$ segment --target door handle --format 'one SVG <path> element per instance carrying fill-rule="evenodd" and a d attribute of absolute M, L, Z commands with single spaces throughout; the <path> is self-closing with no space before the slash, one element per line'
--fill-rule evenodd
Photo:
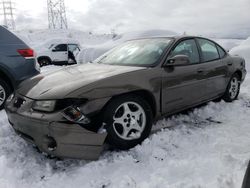
<path fill-rule="evenodd" d="M 232 66 L 234 64 L 232 62 L 228 62 L 227 64 L 228 66 Z"/>

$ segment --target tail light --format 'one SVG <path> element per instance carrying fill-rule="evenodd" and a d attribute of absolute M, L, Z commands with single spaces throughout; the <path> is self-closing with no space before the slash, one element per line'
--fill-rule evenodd
<path fill-rule="evenodd" d="M 34 58 L 34 50 L 32 49 L 18 49 L 17 52 L 22 56 L 27 59 L 30 58 Z"/>

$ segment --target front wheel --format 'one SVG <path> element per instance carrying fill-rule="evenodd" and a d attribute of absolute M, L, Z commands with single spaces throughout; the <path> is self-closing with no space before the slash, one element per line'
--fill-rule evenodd
<path fill-rule="evenodd" d="M 4 107 L 4 105 L 7 99 L 11 92 L 11 88 L 9 86 L 4 80 L 0 79 L 0 109 L 1 111 Z"/>
<path fill-rule="evenodd" d="M 111 101 L 111 102 L 106 108 L 104 115 L 104 123 L 106 124 L 106 128 L 108 133 L 107 140 L 110 145 L 118 149 L 122 149 L 123 150 L 131 148 L 142 142 L 146 138 L 149 136 L 152 126 L 152 111 L 150 105 L 146 101 L 139 97 L 134 95 L 127 95 L 125 96 L 121 96 Z"/>
<path fill-rule="evenodd" d="M 233 102 L 231 101 L 236 100 L 239 94 L 240 90 L 240 78 L 238 74 L 234 74 L 231 78 L 226 90 L 226 91 L 223 97 L 222 97 L 224 101 L 229 102 Z"/>

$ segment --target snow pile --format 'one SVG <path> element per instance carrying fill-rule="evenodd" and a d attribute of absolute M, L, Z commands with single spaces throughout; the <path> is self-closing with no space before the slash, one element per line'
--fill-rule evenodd
<path fill-rule="evenodd" d="M 78 62 L 80 63 L 84 63 L 95 60 L 95 59 L 114 47 L 124 42 L 129 40 L 136 39 L 151 37 L 169 37 L 177 35 L 175 32 L 167 30 L 139 30 L 141 31 L 137 31 L 129 32 L 117 35 L 117 36 L 110 40 L 102 44 L 95 45 L 91 45 L 89 46 L 85 49 L 81 51 L 77 58 Z"/>
<path fill-rule="evenodd" d="M 118 35 L 114 38 L 102 44 L 95 45 L 91 45 L 86 48 L 79 54 L 78 58 L 78 62 L 83 63 L 84 63 L 95 60 L 95 59 L 103 54 L 112 48 L 124 42 L 129 40 L 136 39 L 151 37 L 168 37 L 180 35 L 180 34 L 167 30 L 143 30 L 139 31 L 136 31 L 125 33 Z M 239 45 L 244 40 L 236 39 L 213 39 L 217 42 L 228 51 L 234 47 Z"/>
<path fill-rule="evenodd" d="M 148 37 L 159 37 L 181 35 L 173 31 L 156 29 L 154 30 L 142 30 L 130 32 L 125 33 L 114 36 L 110 34 L 94 34 L 90 32 L 87 32 L 75 30 L 67 30 L 61 29 L 59 30 L 24 30 L 15 32 L 19 37 L 39 53 L 42 51 L 46 51 L 51 44 L 58 43 L 64 43 L 66 42 L 71 43 L 75 43 L 80 44 L 83 50 L 77 57 L 78 62 L 83 63 L 87 62 L 92 61 L 110 49 L 123 42 L 129 40 Z M 218 43 L 227 50 L 229 50 L 234 47 L 240 44 L 243 41 L 239 39 L 213 39 Z"/>
<path fill-rule="evenodd" d="M 32 48 L 36 51 L 37 55 L 39 56 L 41 52 L 43 55 L 44 51 L 46 54 L 46 51 L 50 51 L 51 49 L 49 50 L 50 47 L 54 44 L 62 44 L 67 43 L 78 44 L 80 47 L 79 41 L 75 39 L 67 38 L 57 38 L 53 39 L 49 39 L 44 42 L 37 44 L 39 45 L 32 44 Z"/>
<path fill-rule="evenodd" d="M 9 124 L 6 115 L 4 111 L 0 111 L 0 187 L 18 188 L 41 187 L 45 188 L 54 187 L 115 188 L 225 188 L 240 188 L 247 163 L 250 158 L 250 78 L 248 75 L 242 87 L 241 93 L 238 100 L 231 103 L 219 102 L 215 103 L 213 102 L 183 114 L 176 115 L 156 122 L 157 126 L 167 126 L 170 128 L 166 128 L 153 134 L 140 145 L 128 151 L 108 151 L 104 152 L 98 161 L 91 161 L 67 160 L 59 161 L 55 159 L 48 159 L 39 153 L 30 145 L 16 135 Z M 41 68 L 43 73 L 58 70 L 55 66 Z M 250 63 L 248 56 L 245 56 L 246 60 Z"/>
<path fill-rule="evenodd" d="M 177 33 L 173 31 L 165 30 L 159 30 L 156 29 L 152 30 L 142 30 L 130 32 L 125 33 L 118 35 L 114 38 L 113 37 L 113 41 L 125 41 L 133 39 L 143 38 L 150 37 L 168 37 L 177 35 Z"/>
<path fill-rule="evenodd" d="M 48 47 L 53 41 L 60 42 L 60 41 L 65 42 L 69 41 L 81 44 L 83 46 L 100 44 L 105 42 L 111 39 L 113 35 L 107 34 L 94 34 L 90 32 L 87 32 L 75 30 L 64 30 L 62 29 L 58 30 L 54 29 L 56 30 L 30 30 L 16 31 L 15 33 L 23 40 L 33 48 L 36 50 L 39 50 L 39 48 Z"/>
<path fill-rule="evenodd" d="M 212 39 L 215 41 L 219 44 L 226 50 L 228 51 L 237 46 L 241 44 L 244 40 L 240 39 Z"/>
<path fill-rule="evenodd" d="M 231 49 L 230 53 L 233 55 L 238 55 L 244 57 L 247 63 L 246 64 L 247 70 L 250 71 L 250 36 L 248 39 L 241 43 L 242 44 L 238 46 L 233 48 L 234 49 Z"/>

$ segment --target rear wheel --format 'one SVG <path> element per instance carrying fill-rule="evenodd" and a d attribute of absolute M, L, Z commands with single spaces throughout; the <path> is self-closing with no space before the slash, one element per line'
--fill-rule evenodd
<path fill-rule="evenodd" d="M 226 91 L 223 97 L 222 97 L 224 101 L 229 102 L 233 102 L 231 101 L 236 100 L 239 94 L 240 88 L 240 78 L 238 74 L 234 74 L 231 78 L 226 90 Z"/>
<path fill-rule="evenodd" d="M 11 88 L 10 87 L 4 80 L 0 79 L 0 109 L 1 111 L 4 107 L 4 105 L 7 99 L 11 92 Z"/>
<path fill-rule="evenodd" d="M 50 60 L 46 58 L 42 58 L 38 60 L 38 62 L 40 66 L 41 67 L 46 66 L 51 64 Z"/>
<path fill-rule="evenodd" d="M 107 139 L 108 143 L 112 146 L 118 149 L 122 149 L 122 150 L 131 148 L 142 142 L 146 138 L 149 136 L 152 126 L 152 111 L 150 105 L 146 101 L 139 97 L 134 95 L 125 95 L 127 96 L 122 96 L 113 100 L 106 108 L 104 115 L 104 120 L 108 134 Z"/>

